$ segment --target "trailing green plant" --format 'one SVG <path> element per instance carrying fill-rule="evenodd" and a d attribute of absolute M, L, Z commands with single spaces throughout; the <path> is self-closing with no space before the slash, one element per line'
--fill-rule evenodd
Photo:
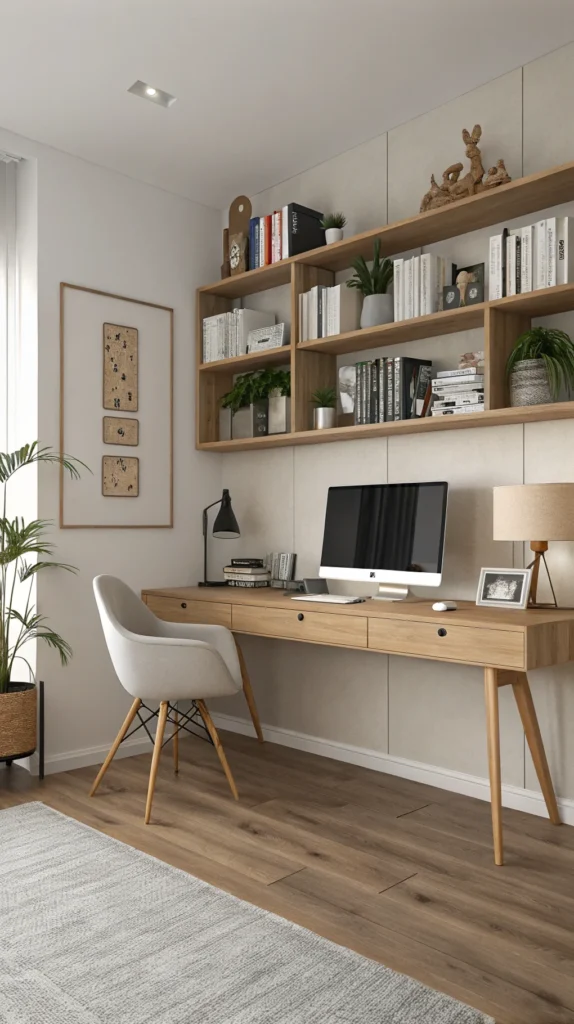
<path fill-rule="evenodd" d="M 269 369 L 253 371 L 238 375 L 231 390 L 222 397 L 220 405 L 224 408 L 230 408 L 234 414 L 241 408 L 249 405 L 255 402 L 267 399 L 270 395 L 285 396 L 290 396 L 291 376 L 290 371 Z"/>
<path fill-rule="evenodd" d="M 387 257 L 380 259 L 380 242 L 378 238 L 374 245 L 374 258 L 370 269 L 362 256 L 354 259 L 351 264 L 356 274 L 346 282 L 347 287 L 358 289 L 364 296 L 375 294 L 385 294 L 393 280 L 393 262 Z"/>
<path fill-rule="evenodd" d="M 341 212 L 334 212 L 324 216 L 320 222 L 321 226 L 324 230 L 336 228 L 337 229 L 343 229 L 347 222 L 346 216 Z"/>
<path fill-rule="evenodd" d="M 335 389 L 331 387 L 326 387 L 324 388 L 319 388 L 311 395 L 311 401 L 319 408 L 336 408 L 337 397 Z"/>
<path fill-rule="evenodd" d="M 574 389 L 574 342 L 565 332 L 555 328 L 535 327 L 522 334 L 517 340 L 507 362 L 506 371 L 509 377 L 518 361 L 540 359 L 545 363 L 551 393 L 554 399 L 558 397 L 562 386 L 569 397 Z"/>
<path fill-rule="evenodd" d="M 7 489 L 9 480 L 22 468 L 39 463 L 58 464 L 75 479 L 79 477 L 79 466 L 85 466 L 80 461 L 68 456 L 56 454 L 50 447 L 40 448 L 36 441 L 12 453 L 0 453 L 0 484 L 3 490 L 2 513 L 0 520 L 0 693 L 5 693 L 10 683 L 15 661 L 22 660 L 31 668 L 27 660 L 20 652 L 26 642 L 36 639 L 44 641 L 48 646 L 58 651 L 62 665 L 66 665 L 72 654 L 70 645 L 47 625 L 45 617 L 38 614 L 30 602 L 35 574 L 46 569 L 59 568 L 72 572 L 77 571 L 73 566 L 45 559 L 53 554 L 53 545 L 44 538 L 45 529 L 52 524 L 46 520 L 35 520 L 26 524 L 22 517 L 9 518 L 7 514 Z M 25 584 L 30 581 L 24 603 L 19 597 L 17 583 Z"/>

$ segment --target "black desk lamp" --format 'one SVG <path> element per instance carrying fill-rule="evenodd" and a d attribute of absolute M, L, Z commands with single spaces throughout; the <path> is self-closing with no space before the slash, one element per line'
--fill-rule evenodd
<path fill-rule="evenodd" d="M 214 537 L 220 539 L 234 539 L 240 537 L 240 530 L 231 505 L 229 490 L 224 489 L 221 498 L 207 506 L 202 513 L 202 522 L 204 545 L 204 579 L 198 586 L 226 586 L 228 581 L 207 581 L 207 553 L 208 531 L 208 510 L 217 505 L 221 505 L 214 522 L 212 532 Z"/>

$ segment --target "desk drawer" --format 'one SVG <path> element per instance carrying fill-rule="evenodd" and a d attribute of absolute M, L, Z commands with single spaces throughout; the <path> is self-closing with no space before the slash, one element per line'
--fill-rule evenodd
<path fill-rule="evenodd" d="M 177 598 L 147 595 L 147 605 L 156 616 L 164 620 L 173 622 L 211 624 L 222 625 L 231 629 L 231 605 L 222 603 L 181 600 Z"/>
<path fill-rule="evenodd" d="M 454 624 L 446 618 L 431 623 L 400 619 L 373 619 L 369 619 L 369 648 L 392 653 L 463 663 L 520 669 L 524 669 L 524 632 L 482 628 L 471 628 Z"/>
<path fill-rule="evenodd" d="M 367 622 L 366 617 L 309 611 L 300 605 L 297 609 L 275 609 L 234 605 L 232 609 L 232 629 L 238 632 L 251 633 L 349 647 L 367 647 Z"/>

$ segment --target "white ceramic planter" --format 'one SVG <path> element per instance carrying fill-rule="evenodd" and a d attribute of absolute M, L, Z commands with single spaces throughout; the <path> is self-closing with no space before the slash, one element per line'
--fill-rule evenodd
<path fill-rule="evenodd" d="M 336 426 L 336 412 L 335 408 L 325 407 L 315 407 L 313 411 L 313 423 L 314 429 L 328 429 Z"/>
<path fill-rule="evenodd" d="M 368 328 L 383 324 L 389 323 L 394 321 L 394 303 L 392 294 L 387 293 L 383 294 L 364 295 L 360 323 L 361 328 Z"/>
<path fill-rule="evenodd" d="M 268 400 L 268 434 L 288 433 L 291 428 L 291 398 L 284 396 L 270 396 Z"/>
<path fill-rule="evenodd" d="M 325 234 L 326 244 L 330 244 L 336 242 L 342 241 L 343 237 L 343 229 L 339 228 L 325 228 Z"/>

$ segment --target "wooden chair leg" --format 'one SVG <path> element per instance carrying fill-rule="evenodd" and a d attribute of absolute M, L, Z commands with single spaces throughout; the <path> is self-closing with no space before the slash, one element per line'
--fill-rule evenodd
<path fill-rule="evenodd" d="M 150 772 L 145 814 L 145 824 L 149 824 L 157 774 L 158 771 L 168 711 L 168 701 L 163 701 L 160 705 L 160 709 Z"/>
<path fill-rule="evenodd" d="M 196 700 L 195 702 L 199 710 L 207 730 L 212 740 L 228 782 L 235 800 L 239 799 L 237 790 L 233 776 L 230 769 L 216 729 L 208 710 L 203 700 Z"/>
<path fill-rule="evenodd" d="M 491 800 L 491 806 L 495 865 L 503 866 L 502 802 L 501 797 L 501 773 L 499 723 L 498 685 L 496 669 L 491 668 L 484 668 L 486 716 Z"/>
<path fill-rule="evenodd" d="M 240 665 L 244 694 L 250 713 L 257 737 L 259 742 L 263 743 L 264 739 L 259 717 L 251 684 L 247 670 L 245 659 L 241 648 L 236 639 L 235 641 Z"/>
<path fill-rule="evenodd" d="M 557 825 L 561 824 L 560 815 L 536 713 L 528 680 L 526 673 L 519 673 L 512 685 L 514 695 L 539 782 L 546 804 L 551 822 Z"/>
<path fill-rule="evenodd" d="M 93 784 L 89 795 L 94 796 L 118 749 L 141 705 L 141 700 L 137 697 L 133 702 L 131 707 L 113 744 Z"/>
<path fill-rule="evenodd" d="M 179 713 L 178 715 L 177 704 L 173 709 L 174 728 L 173 739 L 173 752 L 174 772 L 177 774 L 179 770 Z"/>

